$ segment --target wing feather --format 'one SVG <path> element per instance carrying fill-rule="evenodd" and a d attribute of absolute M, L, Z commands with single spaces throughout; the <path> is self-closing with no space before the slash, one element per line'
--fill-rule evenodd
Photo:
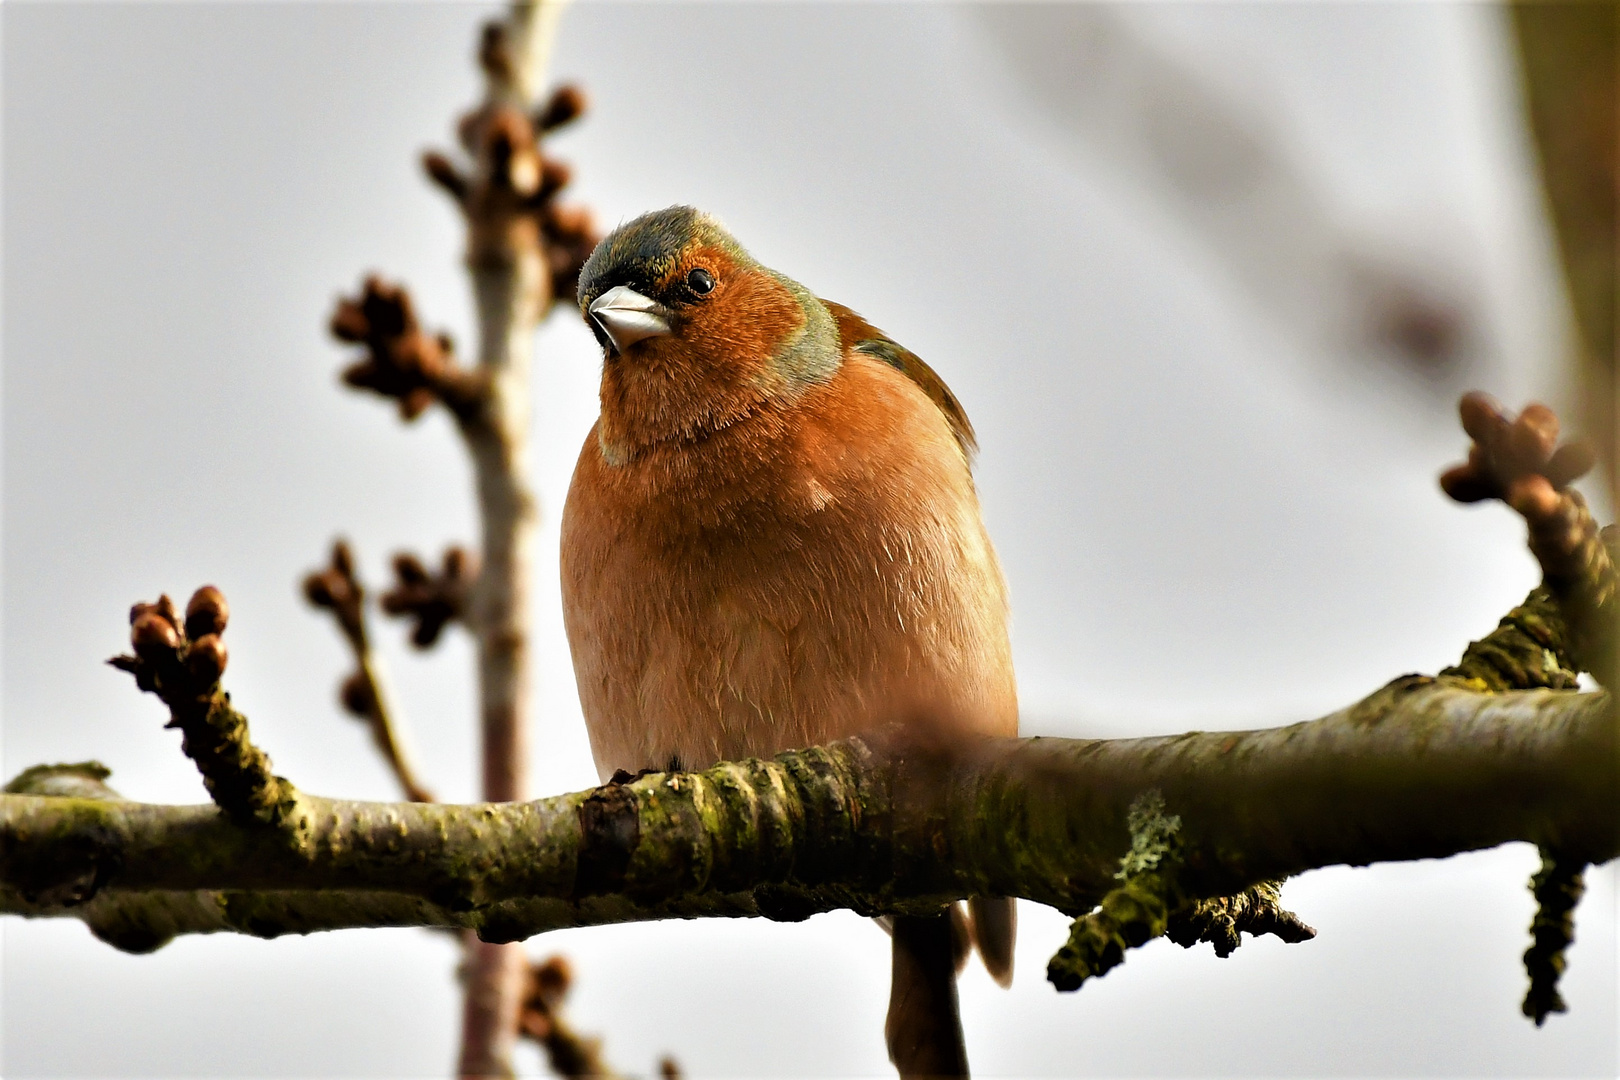
<path fill-rule="evenodd" d="M 845 350 L 854 350 L 879 360 L 898 370 L 925 392 L 945 416 L 959 444 L 970 461 L 978 450 L 975 431 L 959 401 L 939 375 L 915 354 L 894 341 L 851 309 L 840 304 L 823 300 L 824 304 L 836 319 L 842 346 Z"/>

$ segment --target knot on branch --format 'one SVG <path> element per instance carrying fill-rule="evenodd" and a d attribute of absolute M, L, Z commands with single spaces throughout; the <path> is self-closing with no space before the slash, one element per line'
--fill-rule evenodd
<path fill-rule="evenodd" d="M 1291 944 L 1313 939 L 1317 932 L 1292 912 L 1281 906 L 1280 895 L 1281 882 L 1269 881 L 1260 883 L 1234 896 L 1199 900 L 1171 913 L 1165 932 L 1168 939 L 1184 948 L 1190 948 L 1201 942 L 1211 942 L 1217 957 L 1228 958 L 1240 945 L 1242 931 L 1257 936 L 1269 934 Z"/>
<path fill-rule="evenodd" d="M 393 564 L 396 580 L 394 587 L 380 598 L 383 610 L 392 616 L 410 618 L 414 623 L 410 639 L 417 648 L 426 649 L 435 644 L 446 625 L 464 618 L 470 593 L 478 574 L 477 558 L 460 546 L 451 546 L 444 552 L 438 574 L 430 572 L 414 554 L 402 552 L 394 557 Z"/>
<path fill-rule="evenodd" d="M 1529 547 L 1542 569 L 1544 583 L 1557 600 L 1571 629 L 1571 658 L 1606 685 L 1613 684 L 1615 656 L 1616 595 L 1620 586 L 1612 559 L 1581 494 L 1567 486 L 1593 467 L 1595 454 L 1584 440 L 1559 445 L 1559 420 L 1552 410 L 1541 404 L 1530 404 L 1515 419 L 1488 395 L 1475 392 L 1462 397 L 1459 408 L 1462 425 L 1472 439 L 1468 461 L 1443 473 L 1440 484 L 1449 496 L 1464 503 L 1499 498 L 1523 517 L 1529 529 Z"/>
<path fill-rule="evenodd" d="M 1188 896 L 1179 879 L 1182 857 L 1179 816 L 1166 814 L 1163 796 L 1156 790 L 1139 795 L 1127 811 L 1132 847 L 1121 860 L 1116 877 L 1122 884 L 1105 895 L 1097 909 L 1073 922 L 1069 939 L 1048 964 L 1048 980 L 1060 991 L 1075 991 L 1089 978 L 1100 976 L 1124 961 L 1125 952 L 1162 935 L 1185 948 L 1210 941 L 1219 957 L 1226 958 L 1241 945 L 1240 933 L 1271 934 L 1290 944 L 1312 939 L 1317 932 L 1280 904 L 1280 882 L 1264 881 L 1233 896 L 1201 899 Z"/>
<path fill-rule="evenodd" d="M 457 202 L 469 224 L 467 261 L 473 266 L 506 267 L 528 252 L 539 254 L 550 275 L 547 298 L 574 302 L 580 268 L 601 238 L 590 213 L 583 208 L 559 206 L 555 199 L 572 179 L 572 169 L 543 152 L 542 139 L 580 117 L 586 109 L 585 95 L 578 87 L 567 85 L 557 88 L 543 105 L 531 113 L 508 101 L 494 98 L 464 116 L 458 127 L 459 141 L 471 161 L 463 168 L 442 153 L 430 151 L 422 158 L 427 175 Z M 493 22 L 486 27 L 479 57 L 494 84 L 508 83 L 511 59 L 504 25 Z"/>
<path fill-rule="evenodd" d="M 1538 906 L 1530 927 L 1533 943 L 1523 957 L 1530 984 L 1521 1011 L 1541 1027 L 1549 1014 L 1567 1012 L 1567 1006 L 1558 989 L 1558 982 L 1567 965 L 1566 951 L 1574 938 L 1573 912 L 1584 891 L 1585 861 L 1565 858 L 1543 848 L 1541 869 L 1531 878 L 1531 890 Z"/>
<path fill-rule="evenodd" d="M 370 647 L 365 612 L 366 590 L 358 575 L 351 550 L 346 542 L 340 539 L 334 542 L 327 568 L 307 575 L 303 584 L 305 597 L 313 606 L 331 611 L 353 654 L 355 668 L 339 685 L 338 698 L 346 712 L 368 724 L 374 741 L 411 802 L 434 802 L 436 797 L 419 780 L 396 726 Z"/>
<path fill-rule="evenodd" d="M 119 655 L 108 663 L 133 675 L 140 690 L 157 694 L 171 712 L 167 726 L 181 729 L 184 752 L 196 763 L 214 803 L 240 823 L 282 824 L 296 803 L 296 791 L 288 781 L 273 774 L 269 757 L 251 743 L 246 719 L 231 707 L 229 697 L 218 685 L 227 663 L 227 652 L 222 639 L 230 614 L 224 595 L 213 586 L 203 586 L 191 596 L 182 622 L 167 594 L 154 603 L 136 603 L 130 612 L 132 655 Z"/>
<path fill-rule="evenodd" d="M 103 836 L 65 836 L 41 850 L 20 852 L 0 842 L 0 879 L 5 891 L 14 892 L 30 904 L 48 908 L 77 908 L 95 898 L 120 864 L 119 854 L 105 845 Z M 43 764 L 26 768 L 3 787 L 4 794 L 76 799 L 115 800 L 122 797 L 105 783 L 111 771 L 97 760 L 77 763 Z"/>
<path fill-rule="evenodd" d="M 345 369 L 342 376 L 347 384 L 395 399 L 402 419 L 414 420 L 436 400 L 441 402 L 463 423 L 477 415 L 487 395 L 487 380 L 482 372 L 464 369 L 454 360 L 452 340 L 445 334 L 426 334 L 420 327 L 409 295 L 403 286 L 390 285 L 374 275 L 366 277 L 359 297 L 341 299 L 330 321 L 330 332 L 341 341 L 365 346 L 366 356 Z"/>
<path fill-rule="evenodd" d="M 2 790 L 9 794 L 22 794 L 72 798 L 119 799 L 120 795 L 104 782 L 111 776 L 111 769 L 98 761 L 91 760 L 77 763 L 44 764 L 28 767 L 6 784 Z"/>
<path fill-rule="evenodd" d="M 558 1076 L 574 1078 L 607 1078 L 615 1075 L 602 1059 L 602 1040 L 576 1033 L 562 1014 L 562 1007 L 571 988 L 573 973 L 568 961 L 560 955 L 529 966 L 518 1021 L 519 1034 L 538 1043 L 545 1054 L 552 1072 Z"/>

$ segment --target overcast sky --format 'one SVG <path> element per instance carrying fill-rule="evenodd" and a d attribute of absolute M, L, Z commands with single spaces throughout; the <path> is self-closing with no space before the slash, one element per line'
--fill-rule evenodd
<path fill-rule="evenodd" d="M 1344 706 L 1397 674 L 1442 668 L 1536 582 L 1520 527 L 1502 507 L 1458 508 L 1440 497 L 1434 478 L 1465 446 L 1453 418 L 1460 387 L 1565 401 L 1564 320 L 1498 11 L 1478 5 L 1017 7 L 585 3 L 567 11 L 554 55 L 557 75 L 582 81 L 595 108 L 554 146 L 604 226 L 679 201 L 717 213 L 761 260 L 866 315 L 946 377 L 979 428 L 981 500 L 1009 579 L 1025 733 L 1126 735 L 1291 722 Z M 232 600 L 230 689 L 282 774 L 322 795 L 393 799 L 393 784 L 331 692 L 349 663 L 335 630 L 303 605 L 296 583 L 341 532 L 377 582 L 392 551 L 476 539 L 465 455 L 442 415 L 402 427 L 393 409 L 336 384 L 346 354 L 323 333 L 335 297 L 373 269 L 409 283 L 427 323 L 472 340 L 457 216 L 414 165 L 479 91 L 470 55 L 485 6 L 421 4 L 4 4 L 3 767 L 99 757 L 131 798 L 194 803 L 205 793 L 157 705 L 100 662 L 121 648 L 129 603 L 216 582 Z M 1001 992 L 975 967 L 961 983 L 970 1053 L 979 1075 L 1612 1075 L 1618 1070 L 1614 869 L 1591 872 L 1564 991 L 1573 1011 L 1536 1030 L 1518 1014 L 1534 851 L 1518 846 L 1437 863 L 1316 871 L 1289 884 L 1284 897 L 1321 935 L 1309 944 L 1250 943 L 1226 961 L 1157 941 L 1076 995 L 1057 995 L 1041 977 L 1066 921 L 1025 904 L 1015 989 Z M 447 1076 L 459 1012 L 450 943 L 421 931 L 351 932 L 269 943 L 229 937 L 181 940 L 150 957 L 121 956 L 73 922 L 3 922 L 3 1075 L 24 1076 Z M 882 1075 L 888 943 L 867 921 L 837 913 L 792 926 L 722 922 L 591 929 L 530 942 L 534 955 L 566 950 L 580 974 L 571 1014 L 623 1070 L 646 1073 L 668 1051 L 694 1075 Z M 595 782 L 558 614 L 555 529 L 569 473 L 596 409 L 597 349 L 578 319 L 559 311 L 538 345 L 534 462 L 542 502 L 536 784 L 549 793 Z M 429 784 L 452 800 L 476 793 L 470 649 L 459 634 L 424 658 L 391 625 L 380 636 Z M 1379 336 L 1384 317 L 1416 304 L 1451 328 L 1449 359 L 1417 371 Z"/>

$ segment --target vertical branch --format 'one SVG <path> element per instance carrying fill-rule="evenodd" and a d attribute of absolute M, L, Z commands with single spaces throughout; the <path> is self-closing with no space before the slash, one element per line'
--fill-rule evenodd
<path fill-rule="evenodd" d="M 482 569 L 470 596 L 466 620 L 477 641 L 481 706 L 483 797 L 493 801 L 519 800 L 527 795 L 529 611 L 537 514 L 527 463 L 534 333 L 559 295 L 572 295 L 578 265 L 595 241 L 588 214 L 560 210 L 553 200 L 570 179 L 567 167 L 541 155 L 539 136 L 577 116 L 584 106 L 577 90 L 563 90 L 538 111 L 530 98 L 543 77 L 540 67 L 555 20 L 557 0 L 530 0 L 514 4 L 507 19 L 485 27 L 478 58 L 487 78 L 485 101 L 460 121 L 460 138 L 473 162 L 465 174 L 441 154 L 429 154 L 424 161 L 430 176 L 459 203 L 468 225 L 466 256 L 479 322 L 478 368 L 484 391 L 479 407 L 457 415 L 473 461 L 482 530 Z"/>
<path fill-rule="evenodd" d="M 466 959 L 462 1031 L 457 1074 L 463 1080 L 485 1080 L 492 1077 L 514 1077 L 511 1059 L 526 974 L 526 958 L 519 943 L 496 944 L 480 941 L 470 932 L 464 932 Z"/>
<path fill-rule="evenodd" d="M 521 105 L 532 104 L 539 96 L 559 18 L 567 0 L 530 0 L 514 3 L 509 20 L 509 37 L 512 53 L 511 76 L 511 91 L 516 102 Z"/>
<path fill-rule="evenodd" d="M 526 798 L 531 694 L 528 673 L 533 554 L 538 516 L 527 464 L 531 366 L 535 331 L 549 304 L 549 279 L 537 243 L 511 246 L 507 251 L 469 251 L 469 264 L 480 323 L 479 365 L 490 377 L 485 410 L 461 427 L 473 459 L 482 534 L 482 568 L 470 598 L 468 621 L 477 642 L 482 744 L 482 798 L 491 801 L 513 801 Z"/>
<path fill-rule="evenodd" d="M 1527 118 L 1538 154 L 1542 181 L 1578 333 L 1581 423 L 1596 443 L 1614 503 L 1620 504 L 1620 385 L 1616 372 L 1617 229 L 1620 219 L 1620 5 L 1569 0 L 1512 3 L 1511 10 L 1521 65 Z"/>
<path fill-rule="evenodd" d="M 473 462 L 482 534 L 481 569 L 468 597 L 465 621 L 477 644 L 481 742 L 481 792 L 488 801 L 513 801 L 527 798 L 531 689 L 529 673 L 534 550 L 538 514 L 527 462 L 534 335 L 558 295 L 572 295 L 580 262 L 596 241 L 588 213 L 562 211 L 552 200 L 569 179 L 568 168 L 541 155 L 538 136 L 578 115 L 583 106 L 577 91 L 563 90 L 537 112 L 534 103 L 561 0 L 516 0 L 505 20 L 485 26 L 478 57 L 487 79 L 485 101 L 461 121 L 459 134 L 472 166 L 466 173 L 441 154 L 429 154 L 423 160 L 429 175 L 460 205 L 468 225 L 466 259 L 478 313 L 478 372 L 483 390 L 478 407 L 456 414 Z M 510 1055 L 517 1033 L 529 969 L 520 945 L 469 941 L 459 1072 L 464 1077 L 511 1076 Z"/>
<path fill-rule="evenodd" d="M 478 260 L 476 250 L 468 254 L 480 325 L 480 367 L 491 376 L 485 410 L 475 421 L 461 426 L 474 463 L 482 536 L 482 568 L 469 600 L 468 624 L 476 639 L 481 723 L 481 792 L 486 801 L 515 801 L 527 797 L 530 712 L 529 654 L 533 551 L 538 516 L 526 463 L 533 336 L 543 311 L 541 288 L 546 279 L 537 244 L 531 250 L 513 249 L 510 261 Z M 520 943 L 492 944 L 470 938 L 459 1070 L 461 1077 L 509 1076 L 528 965 Z"/>

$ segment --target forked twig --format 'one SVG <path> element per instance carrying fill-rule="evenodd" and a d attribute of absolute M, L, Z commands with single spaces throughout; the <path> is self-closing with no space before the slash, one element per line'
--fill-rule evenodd
<path fill-rule="evenodd" d="M 349 546 L 342 539 L 334 543 L 329 567 L 306 576 L 303 593 L 312 605 L 331 611 L 352 652 L 357 667 L 340 685 L 339 696 L 345 710 L 368 723 L 373 739 L 410 802 L 435 802 L 433 793 L 421 783 L 380 668 L 379 661 L 369 643 L 365 612 L 365 590 L 357 576 Z"/>

